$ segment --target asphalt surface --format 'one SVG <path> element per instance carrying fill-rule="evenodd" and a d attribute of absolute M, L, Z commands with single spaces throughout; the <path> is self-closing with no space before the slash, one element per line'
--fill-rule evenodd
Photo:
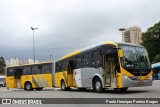
<path fill-rule="evenodd" d="M 103 93 L 95 93 L 94 91 L 90 90 L 84 91 L 80 91 L 76 89 L 74 89 L 70 91 L 62 91 L 59 89 L 50 88 L 41 90 L 42 91 L 25 91 L 21 89 L 11 89 L 7 90 L 6 88 L 0 88 L 0 98 L 160 98 L 160 80 L 159 82 L 158 80 L 153 82 L 153 86 L 147 87 L 139 87 L 129 88 L 126 92 L 122 92 L 114 91 L 111 89 L 107 90 Z M 64 104 L 54 104 L 52 105 L 48 104 L 46 105 L 0 105 L 0 107 L 2 106 L 3 107 L 28 107 L 26 106 L 35 107 L 41 107 L 45 106 L 49 107 L 51 106 L 66 107 L 80 107 L 84 106 L 84 107 L 88 106 L 93 107 L 104 107 L 108 106 L 117 107 L 129 107 L 127 106 L 133 107 L 137 106 L 144 107 L 159 107 L 160 105 L 156 104 L 155 105 L 151 104 L 135 104 L 137 105 L 132 104 L 126 105 L 128 104 Z"/>

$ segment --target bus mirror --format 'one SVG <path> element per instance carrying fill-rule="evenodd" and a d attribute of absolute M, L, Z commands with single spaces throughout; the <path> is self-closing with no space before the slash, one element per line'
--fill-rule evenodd
<path fill-rule="evenodd" d="M 123 57 L 123 52 L 120 48 L 119 53 L 119 57 Z"/>

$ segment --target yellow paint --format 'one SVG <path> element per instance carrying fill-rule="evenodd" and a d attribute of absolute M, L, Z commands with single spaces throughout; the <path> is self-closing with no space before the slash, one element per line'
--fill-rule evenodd
<path fill-rule="evenodd" d="M 73 80 L 73 75 L 69 74 L 67 74 L 67 71 L 64 71 L 60 72 L 56 72 L 55 75 L 55 86 L 58 88 L 62 87 L 61 86 L 61 80 L 64 80 L 67 87 L 74 87 L 76 85 L 74 79 Z"/>
<path fill-rule="evenodd" d="M 110 44 L 115 45 L 118 49 L 118 47 L 117 43 L 109 41 L 105 42 L 102 43 L 106 45 Z"/>
<path fill-rule="evenodd" d="M 11 77 L 6 77 L 6 87 L 11 88 L 16 88 L 16 81 L 13 76 L 9 76 Z"/>
<path fill-rule="evenodd" d="M 65 59 L 78 54 L 80 53 L 80 50 L 76 51 L 64 56 L 65 57 L 60 58 L 60 60 Z"/>
<path fill-rule="evenodd" d="M 28 81 L 32 84 L 32 88 L 36 88 L 36 87 L 32 81 L 32 75 L 34 77 L 37 82 L 39 82 L 37 80 L 37 76 L 39 78 L 44 87 L 46 87 L 46 86 L 42 80 L 42 76 L 43 77 L 49 86 L 50 87 L 52 87 L 52 74 L 51 73 L 49 74 L 44 74 L 30 75 L 25 75 L 21 76 L 20 81 L 20 88 L 24 89 L 22 88 L 24 88 L 24 84 Z M 17 80 L 13 78 L 15 77 L 12 76 L 8 76 L 10 77 L 6 77 L 6 84 L 8 88 L 17 88 Z"/>
<path fill-rule="evenodd" d="M 120 48 L 119 51 L 119 57 L 123 57 L 123 52 Z"/>

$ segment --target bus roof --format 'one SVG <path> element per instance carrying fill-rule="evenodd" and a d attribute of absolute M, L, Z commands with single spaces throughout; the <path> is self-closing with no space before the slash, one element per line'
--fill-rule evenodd
<path fill-rule="evenodd" d="M 77 51 L 75 51 L 71 53 L 66 55 L 59 59 L 60 60 L 70 57 L 75 55 L 80 54 L 80 53 L 93 48 L 103 45 L 108 44 L 115 44 L 116 46 L 116 43 L 114 42 L 101 42 L 103 43 L 98 43 L 94 45 L 92 45 L 90 46 Z"/>
<path fill-rule="evenodd" d="M 115 42 L 119 45 L 127 45 L 132 46 L 143 47 L 142 45 L 135 44 L 131 43 L 121 42 Z"/>
<path fill-rule="evenodd" d="M 108 44 L 114 44 L 115 46 L 122 45 L 127 45 L 134 46 L 143 47 L 143 46 L 135 44 L 129 43 L 117 42 L 105 41 L 107 42 L 98 43 L 94 45 L 87 47 L 77 51 L 75 51 L 71 53 L 64 56 L 57 61 L 65 59 L 70 57 L 81 53 L 86 51 L 90 49 L 92 49 L 96 47 Z"/>
<path fill-rule="evenodd" d="M 1 75 L 0 78 L 5 78 L 5 76 Z"/>
<path fill-rule="evenodd" d="M 9 66 L 6 68 L 15 67 L 21 67 L 25 66 L 34 65 L 45 64 L 52 63 L 52 61 L 46 61 L 48 62 L 43 62 L 31 64 L 18 65 L 13 66 Z"/>
<path fill-rule="evenodd" d="M 154 64 L 152 64 L 152 68 L 156 68 L 160 67 L 160 62 Z"/>

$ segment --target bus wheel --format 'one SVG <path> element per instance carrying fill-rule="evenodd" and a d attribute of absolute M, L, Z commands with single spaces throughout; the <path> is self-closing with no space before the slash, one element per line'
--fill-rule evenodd
<path fill-rule="evenodd" d="M 61 89 L 62 91 L 66 91 L 67 89 L 67 88 L 65 84 L 64 80 L 62 80 L 61 83 Z"/>
<path fill-rule="evenodd" d="M 28 91 L 33 90 L 32 85 L 30 82 L 26 82 L 24 88 L 24 89 Z"/>
<path fill-rule="evenodd" d="M 100 93 L 104 91 L 104 88 L 102 87 L 102 83 L 100 79 L 98 78 L 97 77 L 94 81 L 93 87 L 94 91 Z"/>

